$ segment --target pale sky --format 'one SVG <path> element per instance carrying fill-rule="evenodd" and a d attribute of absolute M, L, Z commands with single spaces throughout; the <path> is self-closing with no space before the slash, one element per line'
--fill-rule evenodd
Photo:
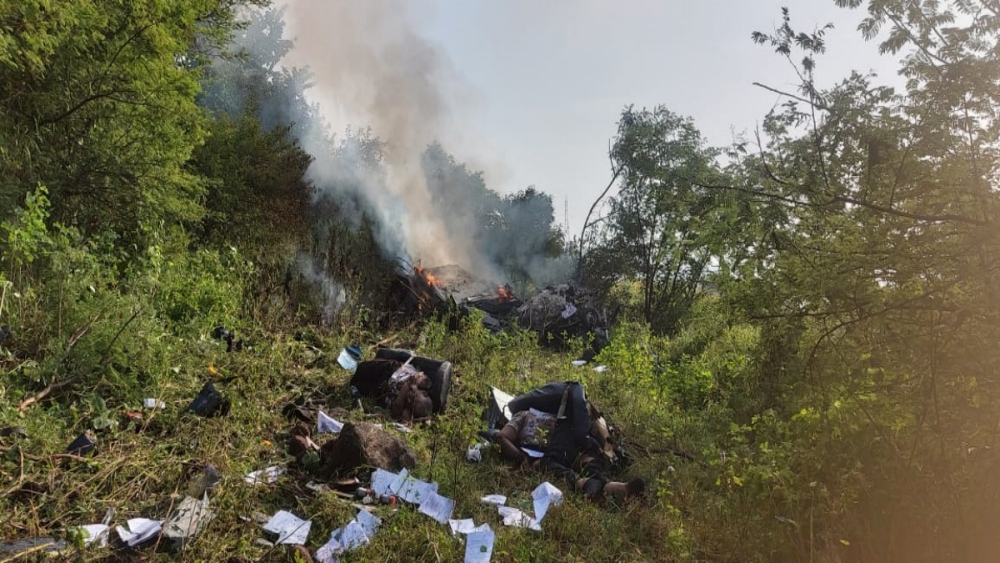
<path fill-rule="evenodd" d="M 864 12 L 838 9 L 831 0 L 494 0 L 410 0 L 417 31 L 437 47 L 461 79 L 462 95 L 453 117 L 463 130 L 461 146 L 445 146 L 461 159 L 486 172 L 488 186 L 501 192 L 516 191 L 532 184 L 553 196 L 557 223 L 563 223 L 564 197 L 569 199 L 570 236 L 578 233 L 588 208 L 610 179 L 607 151 L 619 114 L 626 104 L 651 107 L 661 103 L 676 113 L 691 116 L 712 145 L 729 144 L 734 132 L 751 132 L 780 98 L 751 84 L 756 81 L 784 89 L 792 87 L 794 75 L 787 63 L 767 47 L 752 44 L 749 34 L 756 30 L 770 32 L 781 22 L 780 6 L 790 7 L 793 27 L 806 31 L 831 21 L 836 26 L 828 35 L 828 52 L 818 63 L 820 82 L 831 83 L 847 76 L 851 70 L 875 70 L 886 82 L 895 82 L 896 57 L 879 57 L 876 43 L 865 43 L 855 29 Z"/>

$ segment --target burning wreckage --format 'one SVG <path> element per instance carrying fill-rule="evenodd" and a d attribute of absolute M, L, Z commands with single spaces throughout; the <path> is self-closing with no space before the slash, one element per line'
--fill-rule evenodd
<path fill-rule="evenodd" d="M 490 284 L 478 279 L 460 267 L 454 265 L 432 268 L 400 264 L 390 294 L 390 310 L 405 318 L 438 315 L 459 318 L 468 315 L 472 308 L 484 312 L 483 324 L 496 333 L 514 324 L 537 333 L 542 344 L 556 348 L 565 348 L 571 339 L 581 338 L 588 346 L 582 358 L 589 361 L 608 343 L 608 324 L 606 314 L 596 306 L 593 298 L 587 291 L 569 284 L 548 287 L 524 301 L 515 296 L 510 285 Z"/>

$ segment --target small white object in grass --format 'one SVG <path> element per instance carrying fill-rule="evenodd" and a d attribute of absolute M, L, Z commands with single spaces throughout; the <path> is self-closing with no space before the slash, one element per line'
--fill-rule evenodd
<path fill-rule="evenodd" d="M 144 408 L 153 409 L 157 408 L 162 409 L 167 408 L 164 402 L 154 398 L 145 398 L 143 404 Z"/>
<path fill-rule="evenodd" d="M 572 365 L 576 367 L 580 367 L 587 364 L 587 360 L 576 360 L 571 362 Z"/>
<path fill-rule="evenodd" d="M 535 489 L 532 493 L 535 515 L 535 520 L 540 523 L 546 514 L 550 506 L 558 505 L 562 503 L 563 497 L 563 492 L 549 482 L 544 482 Z"/>
<path fill-rule="evenodd" d="M 506 496 L 497 494 L 490 494 L 492 495 L 487 495 L 481 498 L 481 503 L 489 505 L 495 505 L 500 506 L 505 505 L 506 501 Z"/>
<path fill-rule="evenodd" d="M 537 531 L 541 530 L 540 524 L 533 518 L 516 508 L 504 506 L 497 506 L 498 513 L 503 519 L 504 525 L 509 526 L 523 528 L 528 528 Z"/>
<path fill-rule="evenodd" d="M 474 445 L 467 450 L 467 455 L 466 457 L 467 461 L 477 462 L 481 462 L 482 458 L 482 449 L 486 444 L 481 442 Z"/>
<path fill-rule="evenodd" d="M 306 543 L 311 526 L 311 521 L 304 520 L 287 511 L 281 510 L 276 513 L 262 528 L 266 531 L 278 535 L 278 538 L 275 543 L 278 544 L 301 545 Z"/>
<path fill-rule="evenodd" d="M 467 519 L 459 520 L 449 519 L 449 525 L 453 536 L 460 534 L 468 534 L 475 530 L 474 519 Z"/>
<path fill-rule="evenodd" d="M 476 531 L 467 535 L 464 563 L 489 563 L 493 550 L 495 538 L 495 534 L 487 525 L 485 530 Z"/>
<path fill-rule="evenodd" d="M 79 527 L 88 534 L 84 541 L 84 546 L 90 546 L 97 542 L 98 547 L 106 547 L 110 529 L 108 525 L 102 524 L 91 524 Z"/>
<path fill-rule="evenodd" d="M 607 367 L 606 365 L 600 365 L 593 368 L 593 371 L 600 373 L 602 373 L 606 372 L 608 368 Z"/>
<path fill-rule="evenodd" d="M 339 535 L 339 541 L 345 550 L 354 550 L 370 542 L 370 539 L 363 527 L 357 520 L 353 520 L 342 528 Z"/>
<path fill-rule="evenodd" d="M 340 433 L 343 429 L 344 424 L 326 415 L 323 411 L 318 411 L 317 433 Z"/>
<path fill-rule="evenodd" d="M 130 547 L 136 546 L 158 534 L 161 531 L 162 521 L 154 520 L 143 518 L 135 518 L 127 520 L 128 530 L 120 526 L 115 528 L 119 535 L 120 539 Z"/>
<path fill-rule="evenodd" d="M 272 466 L 265 469 L 251 472 L 245 476 L 245 480 L 249 485 L 270 484 L 276 482 L 281 475 L 285 472 L 285 468 L 278 466 Z"/>
<path fill-rule="evenodd" d="M 375 533 L 382 524 L 382 520 L 367 510 L 361 509 L 356 516 L 356 520 L 369 538 L 373 537 Z"/>
<path fill-rule="evenodd" d="M 442 496 L 432 491 L 423 501 L 420 505 L 419 512 L 429 516 L 441 524 L 447 524 L 453 513 L 455 505 L 455 501 Z"/>
<path fill-rule="evenodd" d="M 337 360 L 341 367 L 352 374 L 356 371 L 358 364 L 357 360 L 344 348 L 340 353 Z"/>

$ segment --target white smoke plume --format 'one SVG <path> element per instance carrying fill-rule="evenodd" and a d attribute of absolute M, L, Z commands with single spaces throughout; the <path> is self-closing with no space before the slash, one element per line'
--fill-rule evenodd
<path fill-rule="evenodd" d="M 317 187 L 337 190 L 375 215 L 384 249 L 411 260 L 431 265 L 458 264 L 468 268 L 484 267 L 470 239 L 450 232 L 434 202 L 421 166 L 421 155 L 430 143 L 444 136 L 449 127 L 454 102 L 451 86 L 460 82 L 455 72 L 436 48 L 413 29 L 404 0 L 285 0 L 284 5 L 285 37 L 295 42 L 282 65 L 309 69 L 313 77 L 309 98 L 319 105 L 323 118 L 334 131 L 360 125 L 371 129 L 371 133 L 387 143 L 386 176 L 379 178 L 342 178 L 343 170 L 327 146 L 311 146 L 315 141 L 303 140 L 316 161 L 309 173 Z"/>

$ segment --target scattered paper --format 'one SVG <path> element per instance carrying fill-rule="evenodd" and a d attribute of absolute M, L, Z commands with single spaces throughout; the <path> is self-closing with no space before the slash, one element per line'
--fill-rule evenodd
<path fill-rule="evenodd" d="M 455 501 L 442 496 L 435 492 L 431 492 L 420 505 L 419 512 L 429 516 L 441 524 L 446 524 L 451 517 L 455 506 Z"/>
<path fill-rule="evenodd" d="M 381 469 L 376 469 L 371 478 L 371 488 L 377 495 L 388 495 L 392 494 L 392 485 L 398 477 L 398 474 Z"/>
<path fill-rule="evenodd" d="M 541 458 L 545 456 L 544 452 L 539 451 L 528 448 L 522 447 L 521 450 L 531 458 Z"/>
<path fill-rule="evenodd" d="M 146 519 L 147 518 L 136 518 L 127 520 L 128 529 L 118 526 L 116 530 L 121 540 L 131 548 L 157 535 L 161 531 L 162 521 Z"/>
<path fill-rule="evenodd" d="M 202 531 L 206 524 L 214 518 L 215 514 L 208 507 L 208 498 L 206 493 L 201 500 L 186 496 L 168 519 L 164 531 L 164 536 L 170 539 L 182 541 L 195 536 Z"/>
<path fill-rule="evenodd" d="M 285 468 L 278 466 L 272 466 L 265 469 L 251 472 L 245 476 L 245 480 L 249 485 L 267 484 L 271 484 L 277 481 L 280 476 L 285 472 Z"/>
<path fill-rule="evenodd" d="M 164 402 L 154 398 L 145 398 L 143 404 L 144 408 L 151 409 L 157 408 L 162 409 L 167 408 Z"/>
<path fill-rule="evenodd" d="M 79 527 L 87 533 L 87 535 L 84 539 L 84 546 L 90 546 L 97 542 L 97 547 L 106 547 L 110 529 L 108 525 L 104 524 L 91 524 Z"/>
<path fill-rule="evenodd" d="M 606 365 L 600 365 L 593 368 L 593 371 L 600 373 L 602 373 L 606 372 L 608 368 L 607 367 Z"/>
<path fill-rule="evenodd" d="M 467 535 L 464 563 L 489 563 L 493 550 L 495 538 L 495 534 L 487 525 L 485 530 L 471 533 Z"/>
<path fill-rule="evenodd" d="M 328 433 L 340 433 L 343 429 L 344 424 L 326 415 L 323 411 L 318 411 L 317 434 Z"/>
<path fill-rule="evenodd" d="M 503 519 L 504 525 L 509 526 L 523 528 L 528 528 L 537 531 L 541 530 L 540 524 L 533 518 L 524 513 L 520 510 L 516 508 L 504 506 L 498 506 L 498 513 Z"/>
<path fill-rule="evenodd" d="M 497 494 L 490 494 L 492 495 L 487 495 L 481 498 L 481 503 L 489 505 L 494 505 L 501 506 L 506 503 L 506 496 Z"/>
<path fill-rule="evenodd" d="M 587 361 L 583 360 L 576 360 L 571 362 L 572 365 L 576 367 L 580 367 L 584 365 L 586 365 Z"/>
<path fill-rule="evenodd" d="M 561 504 L 563 499 L 563 492 L 549 482 L 544 482 L 533 490 L 532 495 L 534 502 L 535 520 L 539 523 L 542 521 L 550 506 Z"/>
<path fill-rule="evenodd" d="M 478 443 L 473 446 L 467 450 L 467 455 L 466 457 L 467 461 L 477 462 L 475 463 L 481 462 L 482 458 L 482 450 L 483 444 Z"/>
<path fill-rule="evenodd" d="M 403 500 L 409 503 L 420 505 L 431 493 L 438 491 L 438 483 L 429 483 L 415 478 L 411 476 L 407 476 L 397 491 L 398 496 Z"/>
<path fill-rule="evenodd" d="M 357 520 L 353 520 L 342 528 L 339 538 L 340 543 L 344 549 L 349 550 L 356 549 L 368 543 L 370 539 L 361 524 Z"/>
<path fill-rule="evenodd" d="M 371 538 L 382 523 L 381 519 L 370 512 L 362 509 L 357 515 L 356 520 L 365 532 L 368 537 Z"/>
<path fill-rule="evenodd" d="M 450 519 L 449 524 L 453 536 L 460 534 L 467 534 L 473 532 L 475 529 L 474 519 L 468 519 L 458 520 Z"/>
<path fill-rule="evenodd" d="M 301 519 L 289 512 L 282 510 L 276 513 L 263 527 L 264 530 L 277 535 L 278 537 L 276 544 L 280 544 L 301 545 L 306 543 L 311 526 L 311 521 Z"/>
<path fill-rule="evenodd" d="M 337 563 L 339 559 L 338 555 L 344 551 L 345 551 L 343 547 L 335 538 L 339 530 L 335 530 L 326 544 L 322 546 L 316 551 L 315 556 L 316 560 L 320 563 Z"/>

